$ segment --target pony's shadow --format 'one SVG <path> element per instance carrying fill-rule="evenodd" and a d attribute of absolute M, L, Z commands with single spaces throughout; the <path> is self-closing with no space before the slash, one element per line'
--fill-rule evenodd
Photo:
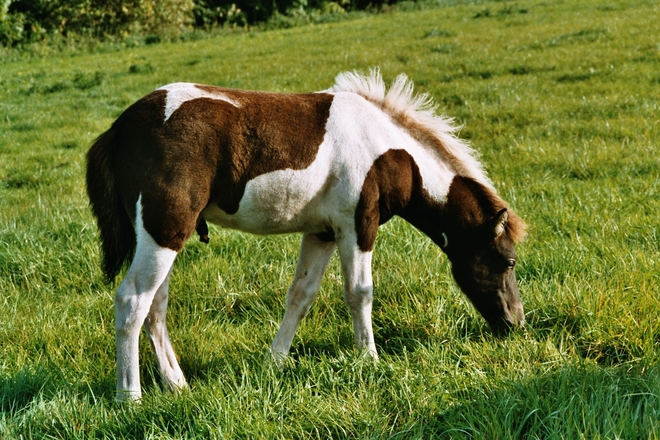
<path fill-rule="evenodd" d="M 318 358 L 323 357 L 336 358 L 341 356 L 344 351 L 349 350 L 354 346 L 353 335 L 348 328 L 335 335 L 332 340 L 320 337 L 309 339 L 303 342 L 294 342 L 291 348 L 290 357 L 295 361 L 305 357 L 311 357 Z"/>
<path fill-rule="evenodd" d="M 565 312 L 554 306 L 547 307 L 531 310 L 526 314 L 526 327 L 535 334 L 537 338 L 544 339 L 557 332 L 561 331 L 576 335 L 581 334 L 586 324 L 586 318 L 578 313 Z"/>
<path fill-rule="evenodd" d="M 477 342 L 489 337 L 496 337 L 485 322 L 479 318 L 468 317 L 457 322 L 451 326 L 449 334 L 438 334 L 422 322 L 415 325 L 408 325 L 404 326 L 400 323 L 389 321 L 374 320 L 376 345 L 381 353 L 396 356 L 414 352 L 422 348 L 433 344 L 439 340 L 448 339 L 457 339 Z"/>

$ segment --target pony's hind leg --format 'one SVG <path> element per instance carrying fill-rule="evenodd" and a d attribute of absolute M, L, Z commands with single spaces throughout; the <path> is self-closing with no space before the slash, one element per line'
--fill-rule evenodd
<path fill-rule="evenodd" d="M 153 348 L 163 383 L 163 386 L 166 391 L 177 391 L 188 386 L 179 365 L 169 337 L 166 325 L 166 312 L 168 301 L 168 289 L 171 270 L 157 291 L 148 314 L 145 321 L 145 328 L 149 336 L 151 344 Z"/>
<path fill-rule="evenodd" d="M 335 248 L 335 243 L 321 240 L 315 235 L 307 234 L 303 238 L 299 257 L 293 282 L 288 290 L 286 310 L 282 323 L 271 346 L 271 352 L 276 362 L 281 363 L 286 359 L 296 331 L 301 321 L 309 310 L 316 296 L 325 270 Z"/>
<path fill-rule="evenodd" d="M 141 204 L 138 199 L 135 222 L 137 242 L 135 255 L 127 274 L 120 286 L 115 296 L 115 315 L 117 366 L 117 400 L 122 401 L 127 399 L 139 400 L 141 396 L 139 369 L 138 343 L 140 330 L 151 308 L 156 293 L 166 280 L 174 262 L 177 252 L 173 250 L 159 246 L 144 228 L 141 213 Z"/>

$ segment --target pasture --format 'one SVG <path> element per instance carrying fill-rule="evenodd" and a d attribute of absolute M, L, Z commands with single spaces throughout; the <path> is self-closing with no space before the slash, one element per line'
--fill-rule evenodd
<path fill-rule="evenodd" d="M 236 32 L 185 42 L 130 46 L 102 45 L 89 52 L 66 50 L 48 57 L 8 52 L 0 61 L 0 438 L 620 438 L 660 438 L 660 196 L 660 5 L 650 0 L 636 2 L 588 0 L 578 2 L 522 0 L 469 2 L 427 9 L 420 7 L 285 30 Z M 291 360 L 280 370 L 265 356 L 284 313 L 285 294 L 295 269 L 300 236 L 260 237 L 212 227 L 209 246 L 191 238 L 177 260 L 171 281 L 168 327 L 191 391 L 176 395 L 161 394 L 157 370 L 147 338 L 141 337 L 141 371 L 144 395 L 141 404 L 115 405 L 114 292 L 117 286 L 103 283 L 97 234 L 84 187 L 84 157 L 88 147 L 128 105 L 163 84 L 180 81 L 284 92 L 313 91 L 330 87 L 337 72 L 379 66 L 387 82 L 403 71 L 438 103 L 438 112 L 455 117 L 463 126 L 461 133 L 478 152 L 499 192 L 529 224 L 529 238 L 518 247 L 517 275 L 527 321 L 525 329 L 497 339 L 452 280 L 448 259 L 430 240 L 398 218 L 381 227 L 374 254 L 374 333 L 381 360 L 376 365 L 354 349 L 350 317 L 343 300 L 338 258 L 333 257 L 317 299 L 294 339 Z"/>

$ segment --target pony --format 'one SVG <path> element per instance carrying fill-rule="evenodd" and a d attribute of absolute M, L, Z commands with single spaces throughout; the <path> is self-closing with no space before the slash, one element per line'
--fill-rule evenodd
<path fill-rule="evenodd" d="M 138 351 L 139 330 L 144 326 L 154 349 L 164 389 L 177 390 L 188 387 L 168 335 L 166 320 L 169 281 L 176 256 L 196 230 L 203 241 L 208 241 L 207 222 L 256 234 L 303 233 L 294 279 L 288 290 L 283 320 L 269 350 L 278 363 L 287 358 L 296 329 L 314 301 L 325 269 L 336 248 L 340 259 L 345 301 L 351 313 L 356 347 L 378 360 L 371 319 L 373 295 L 371 260 L 378 227 L 397 214 L 427 235 L 448 256 L 456 282 L 496 333 L 524 324 L 524 313 L 515 277 L 516 245 L 525 235 L 525 223 L 498 194 L 470 146 L 459 138 L 452 119 L 436 115 L 433 100 L 426 94 L 415 94 L 412 82 L 403 74 L 395 78 L 388 91 L 377 68 L 366 75 L 349 71 L 337 75 L 334 86 L 322 92 L 291 94 L 239 90 L 191 83 L 175 83 L 161 87 L 129 106 L 87 152 L 86 188 L 100 232 L 103 272 L 111 282 L 125 266 L 129 267 L 114 297 L 116 334 L 117 400 L 141 399 Z"/>

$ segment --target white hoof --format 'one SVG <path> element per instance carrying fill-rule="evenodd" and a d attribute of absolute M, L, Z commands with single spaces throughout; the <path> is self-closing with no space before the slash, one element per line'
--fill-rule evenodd
<path fill-rule="evenodd" d="M 185 390 L 190 389 L 185 379 L 182 377 L 176 380 L 163 379 L 163 388 L 165 392 L 171 393 L 178 394 Z"/>
<path fill-rule="evenodd" d="M 288 358 L 288 354 L 275 350 L 271 348 L 268 353 L 267 358 L 276 366 L 281 369 L 284 367 L 287 362 Z"/>
<path fill-rule="evenodd" d="M 117 390 L 115 398 L 115 402 L 120 403 L 131 402 L 135 402 L 140 403 L 142 395 L 140 390 L 134 391 L 136 390 Z"/>

